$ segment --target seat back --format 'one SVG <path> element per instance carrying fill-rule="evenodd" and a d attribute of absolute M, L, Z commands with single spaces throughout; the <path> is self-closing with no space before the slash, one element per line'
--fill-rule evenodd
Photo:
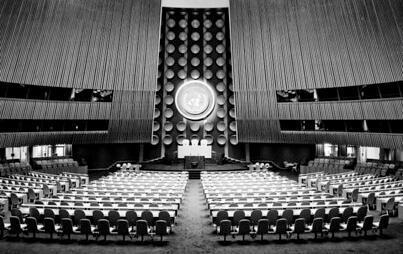
<path fill-rule="evenodd" d="M 269 224 L 269 226 L 274 225 L 276 224 L 278 217 L 278 211 L 276 210 L 269 210 L 268 215 L 267 213 L 267 217 Z"/>
<path fill-rule="evenodd" d="M 293 210 L 289 209 L 287 209 L 283 212 L 282 217 L 285 218 L 287 220 L 287 224 L 290 225 L 293 223 Z"/>
<path fill-rule="evenodd" d="M 11 211 L 11 215 L 14 216 L 18 217 L 20 221 L 21 224 L 23 221 L 23 217 L 22 213 L 19 209 L 15 208 L 14 207 Z"/>
<path fill-rule="evenodd" d="M 84 218 L 80 220 L 80 233 L 83 234 L 92 234 L 91 223 L 89 219 Z"/>
<path fill-rule="evenodd" d="M 61 220 L 65 218 L 66 218 L 70 219 L 70 215 L 68 211 L 65 209 L 61 209 L 59 210 L 59 214 L 60 220 Z"/>
<path fill-rule="evenodd" d="M 347 224 L 346 231 L 349 232 L 355 231 L 357 228 L 357 216 L 350 216 L 347 221 Z"/>
<path fill-rule="evenodd" d="M 12 234 L 20 234 L 22 232 L 21 223 L 19 217 L 15 216 L 10 216 L 10 228 L 9 232 Z"/>
<path fill-rule="evenodd" d="M 376 193 L 372 192 L 368 194 L 367 200 L 367 204 L 372 206 L 373 205 L 375 204 L 375 194 Z"/>
<path fill-rule="evenodd" d="M 94 210 L 93 213 L 93 217 L 92 215 L 94 225 L 96 225 L 98 221 L 98 220 L 103 219 L 104 219 L 105 215 L 104 217 L 104 213 L 100 210 Z"/>
<path fill-rule="evenodd" d="M 49 217 L 45 217 L 43 222 L 44 228 L 45 233 L 55 233 L 56 231 L 55 227 L 55 223 L 54 218 Z"/>
<path fill-rule="evenodd" d="M 44 211 L 44 218 L 50 218 L 54 219 L 55 217 L 55 215 L 52 209 L 48 208 L 45 208 Z"/>
<path fill-rule="evenodd" d="M 357 218 L 359 222 L 360 220 L 360 222 L 364 220 L 364 218 L 367 214 L 367 206 L 362 206 L 358 209 L 357 214 Z"/>
<path fill-rule="evenodd" d="M 304 218 L 299 218 L 295 220 L 294 227 L 294 232 L 298 234 L 300 233 L 304 233 L 305 231 L 305 222 Z"/>
<path fill-rule="evenodd" d="M 314 219 L 318 218 L 322 218 L 324 221 L 326 213 L 326 212 L 325 208 L 321 208 L 317 209 L 314 215 Z"/>
<path fill-rule="evenodd" d="M 14 193 L 11 193 L 10 196 L 11 204 L 12 206 L 16 206 L 19 205 L 19 200 L 18 196 Z"/>
<path fill-rule="evenodd" d="M 37 219 L 34 217 L 27 217 L 25 220 L 26 226 L 27 224 L 26 230 L 27 228 L 27 232 L 34 233 L 36 233 L 38 230 L 37 223 Z"/>
<path fill-rule="evenodd" d="M 146 220 L 142 219 L 136 221 L 136 231 L 137 235 L 143 236 L 148 234 L 148 224 Z"/>
<path fill-rule="evenodd" d="M 392 197 L 391 198 L 390 197 L 386 203 L 385 208 L 385 210 L 389 211 L 394 209 L 395 199 L 396 198 Z"/>
<path fill-rule="evenodd" d="M 73 221 L 69 218 L 62 218 L 61 221 L 62 230 L 63 234 L 69 234 L 73 233 Z"/>
<path fill-rule="evenodd" d="M 257 225 L 258 221 L 262 218 L 262 211 L 260 210 L 253 210 L 251 214 L 251 221 L 252 225 Z"/>
<path fill-rule="evenodd" d="M 141 216 L 142 220 L 148 221 L 147 222 L 147 223 L 149 226 L 153 226 L 154 224 L 154 218 L 152 212 L 148 210 L 146 210 L 142 212 Z"/>
<path fill-rule="evenodd" d="M 239 221 L 239 225 L 238 229 L 239 229 L 238 233 L 242 235 L 249 234 L 250 232 L 250 221 L 247 219 L 242 219 Z"/>
<path fill-rule="evenodd" d="M 221 221 L 223 220 L 227 220 L 228 218 L 228 212 L 223 210 L 219 210 L 221 211 L 218 211 L 216 218 L 216 222 L 215 220 L 216 225 L 220 225 Z"/>
<path fill-rule="evenodd" d="M 388 227 L 389 221 L 389 215 L 385 214 L 381 216 L 380 215 L 379 229 L 386 229 Z"/>
<path fill-rule="evenodd" d="M 34 190 L 32 188 L 28 188 L 28 200 L 30 201 L 31 200 L 35 200 L 36 198 L 36 196 Z"/>
<path fill-rule="evenodd" d="M 128 235 L 129 233 L 129 222 L 125 219 L 118 219 L 117 222 L 117 230 L 118 234 L 123 235 Z"/>
<path fill-rule="evenodd" d="M 120 214 L 116 211 L 114 210 L 110 210 L 108 213 L 108 218 L 110 225 L 110 226 L 114 227 L 117 226 L 117 222 L 120 218 Z"/>
<path fill-rule="evenodd" d="M 137 217 L 137 213 L 134 211 L 132 210 L 130 210 L 126 212 L 126 218 L 129 224 L 129 226 L 134 226 L 136 225 Z"/>
<path fill-rule="evenodd" d="M 99 219 L 97 225 L 98 231 L 100 235 L 106 235 L 110 234 L 110 224 L 108 220 L 104 219 Z"/>
<path fill-rule="evenodd" d="M 346 208 L 345 208 L 342 214 L 342 219 L 344 223 L 347 223 L 348 218 L 352 216 L 353 214 L 353 209 L 352 207 L 348 207 Z"/>
<path fill-rule="evenodd" d="M 340 227 L 341 219 L 340 217 L 333 217 L 330 222 L 329 232 L 338 232 L 340 231 Z"/>
<path fill-rule="evenodd" d="M 29 210 L 29 216 L 35 218 L 38 222 L 40 218 L 40 214 L 37 208 L 35 207 L 31 207 Z"/>
<path fill-rule="evenodd" d="M 311 232 L 314 233 L 321 233 L 323 229 L 323 220 L 324 222 L 323 218 L 315 218 L 313 221 L 312 225 L 312 229 Z"/>
<path fill-rule="evenodd" d="M 300 213 L 299 217 L 304 219 L 306 224 L 311 224 L 311 210 L 308 208 L 304 209 L 300 212 Z"/>
<path fill-rule="evenodd" d="M 276 229 L 275 233 L 282 234 L 286 234 L 287 232 L 287 223 L 288 223 L 286 219 L 284 218 L 279 218 L 281 219 L 277 219 L 276 224 Z"/>
<path fill-rule="evenodd" d="M 245 212 L 242 210 L 237 210 L 234 212 L 233 219 L 233 224 L 234 226 L 239 224 L 240 221 L 245 218 Z"/>
<path fill-rule="evenodd" d="M 160 236 L 168 234 L 167 233 L 167 222 L 164 220 L 157 220 L 155 224 L 155 234 Z"/>
<path fill-rule="evenodd" d="M 330 209 L 328 216 L 328 221 L 330 222 L 332 218 L 336 217 L 340 217 L 339 207 L 338 209 L 338 207 L 334 207 Z"/>
<path fill-rule="evenodd" d="M 365 216 L 362 229 L 365 230 L 371 230 L 373 227 L 373 221 L 374 217 L 372 215 L 368 215 L 366 216 Z"/>
<path fill-rule="evenodd" d="M 351 196 L 351 200 L 354 202 L 356 202 L 358 199 L 359 189 L 354 189 L 352 192 Z"/>
<path fill-rule="evenodd" d="M 74 225 L 78 226 L 79 224 L 80 226 L 80 220 L 86 218 L 85 213 L 84 211 L 80 209 L 76 209 L 75 211 L 74 209 Z"/>
<path fill-rule="evenodd" d="M 227 219 L 220 221 L 220 229 L 219 234 L 222 235 L 229 235 L 231 231 L 231 221 Z"/>
<path fill-rule="evenodd" d="M 165 210 L 159 212 L 158 220 L 162 220 L 166 221 L 167 226 L 169 226 L 169 228 L 172 224 L 172 222 L 169 212 Z"/>

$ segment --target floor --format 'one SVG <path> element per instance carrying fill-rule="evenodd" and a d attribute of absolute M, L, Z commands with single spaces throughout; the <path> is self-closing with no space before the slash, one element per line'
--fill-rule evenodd
<path fill-rule="evenodd" d="M 72 241 L 46 240 L 47 236 L 43 235 L 41 240 L 32 241 L 26 238 L 18 240 L 10 239 L 0 240 L 0 253 L 64 253 L 95 253 L 99 254 L 108 253 L 252 253 L 340 253 L 403 253 L 403 221 L 392 217 L 390 228 L 386 231 L 386 236 L 382 237 L 372 235 L 366 238 L 362 237 L 355 237 L 348 239 L 346 234 L 340 232 L 335 240 L 313 240 L 312 234 L 304 234 L 300 241 L 295 240 L 277 241 L 278 237 L 273 235 L 266 237 L 264 243 L 248 237 L 246 242 L 240 241 L 240 237 L 236 239 L 230 239 L 229 243 L 223 243 L 222 239 L 214 234 L 214 229 L 210 224 L 209 213 L 202 192 L 200 180 L 190 180 L 179 213 L 174 229 L 174 233 L 166 238 L 162 245 L 148 241 L 142 244 L 135 240 L 131 240 L 124 243 L 117 237 L 109 237 L 107 242 L 101 244 L 92 239 L 89 243 L 82 241 L 82 236 L 74 236 Z"/>

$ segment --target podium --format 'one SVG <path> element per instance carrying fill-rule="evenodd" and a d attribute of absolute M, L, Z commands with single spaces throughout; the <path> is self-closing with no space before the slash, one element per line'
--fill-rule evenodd
<path fill-rule="evenodd" d="M 203 156 L 185 156 L 184 169 L 204 169 L 205 167 L 205 157 Z"/>

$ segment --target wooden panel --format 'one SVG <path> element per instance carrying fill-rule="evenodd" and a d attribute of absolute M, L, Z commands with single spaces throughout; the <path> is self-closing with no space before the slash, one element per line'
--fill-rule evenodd
<path fill-rule="evenodd" d="M 278 119 L 403 119 L 401 99 L 366 101 L 311 103 L 277 103 L 275 90 L 339 87 L 398 81 L 403 80 L 402 27 L 402 5 L 400 0 L 392 0 L 385 2 L 364 0 L 275 0 L 233 0 L 230 4 L 232 47 L 233 80 L 235 92 L 239 142 L 285 142 L 306 143 L 323 142 L 330 139 L 334 142 L 348 142 L 352 140 L 371 145 L 396 146 L 402 135 L 327 133 L 280 133 Z"/>

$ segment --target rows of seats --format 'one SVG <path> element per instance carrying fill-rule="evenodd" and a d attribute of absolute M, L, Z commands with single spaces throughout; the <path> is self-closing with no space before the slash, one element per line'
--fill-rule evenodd
<path fill-rule="evenodd" d="M 3 202 L 4 204 L 3 209 L 7 210 L 13 208 L 18 208 L 23 204 L 32 203 L 43 198 L 48 198 L 61 192 L 66 191 L 75 186 L 80 186 L 82 179 L 75 175 L 65 176 L 67 175 L 52 175 L 35 171 L 31 171 L 25 175 L 19 174 L 13 174 L 6 177 L 0 177 L 0 198 L 7 199 L 7 202 Z"/>
<path fill-rule="evenodd" d="M 43 232 L 38 224 L 45 224 L 45 218 L 50 217 L 56 221 L 56 232 L 63 234 L 73 234 L 84 233 L 79 230 L 82 220 L 86 223 L 90 221 L 91 234 L 97 235 L 107 235 L 125 231 L 125 225 L 130 225 L 129 236 L 161 235 L 162 229 L 167 233 L 171 232 L 187 184 L 188 172 L 162 172 L 132 171 L 122 170 L 110 174 L 99 179 L 51 196 L 39 199 L 32 203 L 25 203 L 20 205 L 18 210 L 22 216 L 35 218 L 35 223 L 30 220 L 34 225 L 29 232 Z M 20 228 L 24 231 L 23 220 L 20 220 Z M 21 232 L 17 227 L 16 231 L 10 228 L 11 232 Z M 129 220 L 128 215 L 135 218 Z M 98 230 L 100 226 L 106 230 Z M 119 224 L 122 228 L 118 229 Z M 72 220 L 71 224 L 68 219 Z"/>
<path fill-rule="evenodd" d="M 9 223 L 4 223 L 3 219 L 0 220 L 0 228 L 5 229 L 9 235 L 14 235 L 18 238 L 21 233 L 30 234 L 35 239 L 38 233 L 48 234 L 52 240 L 54 234 L 58 234 L 62 237 L 66 235 L 70 241 L 72 234 L 83 235 L 87 241 L 92 234 L 97 240 L 99 236 L 103 236 L 105 241 L 108 235 L 121 235 L 124 241 L 126 236 L 131 237 L 141 237 L 142 242 L 145 236 L 150 236 L 159 235 L 161 242 L 164 235 L 168 234 L 172 231 L 173 223 L 169 214 L 167 211 L 160 211 L 156 220 L 150 211 L 143 211 L 139 216 L 135 211 L 129 210 L 122 217 L 116 210 L 111 210 L 106 214 L 100 210 L 94 210 L 91 217 L 87 216 L 83 210 L 77 209 L 71 214 L 68 210 L 60 209 L 56 215 L 51 208 L 46 208 L 43 216 L 36 207 L 31 207 L 26 217 L 19 209 L 12 209 Z"/>
<path fill-rule="evenodd" d="M 282 235 L 288 235 L 292 232 L 310 232 L 315 233 L 329 231 L 334 228 L 333 224 L 339 223 L 341 229 L 348 230 L 354 227 L 357 230 L 363 228 L 359 223 L 363 223 L 365 219 L 369 222 L 371 216 L 366 219 L 368 207 L 345 197 L 340 197 L 312 187 L 308 187 L 275 173 L 267 171 L 212 172 L 202 171 L 201 176 L 203 190 L 208 206 L 212 220 L 218 234 L 227 235 L 255 236 L 257 233 L 262 235 L 270 233 Z M 302 224 L 304 230 L 300 230 Z M 364 228 L 370 227 L 366 224 Z M 315 220 L 315 226 L 312 225 Z"/>
<path fill-rule="evenodd" d="M 38 168 L 39 169 L 36 170 L 54 174 L 59 174 L 63 172 L 77 172 L 79 167 L 79 166 L 78 162 L 71 158 L 66 158 L 62 159 L 54 159 L 40 160 L 36 160 L 35 162 Z"/>
<path fill-rule="evenodd" d="M 372 162 L 361 162 L 356 164 L 355 171 L 359 174 L 372 174 L 376 176 L 386 176 L 389 172 L 394 170 L 395 168 L 395 164 L 384 163 Z"/>
<path fill-rule="evenodd" d="M 388 228 L 389 220 L 389 215 L 386 214 L 381 216 L 379 222 L 374 222 L 374 217 L 371 215 L 366 215 L 366 206 L 362 206 L 356 216 L 352 214 L 352 209 L 347 209 L 341 214 L 337 208 L 332 208 L 328 216 L 325 217 L 325 214 L 317 212 L 312 219 L 309 212 L 302 212 L 307 210 L 302 210 L 298 218 L 294 219 L 292 215 L 288 214 L 278 215 L 277 210 L 270 210 L 266 217 L 262 216 L 262 210 L 254 210 L 249 220 L 245 217 L 245 213 L 241 210 L 236 211 L 235 217 L 231 220 L 226 211 L 221 211 L 216 222 L 216 234 L 224 236 L 224 242 L 229 234 L 234 237 L 238 235 L 242 236 L 242 240 L 245 241 L 245 236 L 249 235 L 253 238 L 260 234 L 260 240 L 264 240 L 264 235 L 277 234 L 280 241 L 283 234 L 290 239 L 293 233 L 300 239 L 300 234 L 309 233 L 313 233 L 316 239 L 320 233 L 322 238 L 325 234 L 331 233 L 333 238 L 336 233 L 346 231 L 350 238 L 353 231 L 356 235 L 363 232 L 366 237 L 367 232 L 377 230 L 382 234 L 384 229 Z"/>
<path fill-rule="evenodd" d="M 347 159 L 324 158 L 323 158 L 315 158 L 315 159 L 308 162 L 308 165 L 301 165 L 300 169 L 302 174 L 318 172 L 322 171 L 326 173 L 340 173 L 346 171 L 346 168 L 350 165 L 351 161 Z"/>
<path fill-rule="evenodd" d="M 32 169 L 28 162 L 15 162 L 13 163 L 4 163 L 0 164 L 0 177 L 5 177 L 12 174 L 25 174 L 31 171 Z"/>
<path fill-rule="evenodd" d="M 350 199 L 354 202 L 357 202 L 369 206 L 370 209 L 376 209 L 380 212 L 385 212 L 392 215 L 397 214 L 399 203 L 403 201 L 403 181 L 393 176 L 379 176 L 372 174 L 359 174 L 357 171 L 339 174 L 314 174 L 300 175 L 299 180 L 300 183 L 310 187 L 315 187 L 319 190 L 328 192 L 344 198 Z"/>

